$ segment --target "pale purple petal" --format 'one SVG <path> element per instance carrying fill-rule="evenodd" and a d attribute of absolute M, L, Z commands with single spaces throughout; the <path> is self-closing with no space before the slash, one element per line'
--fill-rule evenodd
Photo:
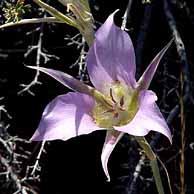
<path fill-rule="evenodd" d="M 38 70 L 39 71 L 43 72 L 55 79 L 59 82 L 63 84 L 65 86 L 75 91 L 91 95 L 91 90 L 93 90 L 93 88 L 85 84 L 69 75 L 65 73 L 60 71 L 47 68 L 32 66 L 27 66 L 27 67 Z"/>
<path fill-rule="evenodd" d="M 143 74 L 138 81 L 138 87 L 142 89 L 148 89 L 155 73 L 159 64 L 160 61 L 164 55 L 167 50 L 170 46 L 174 40 L 175 39 L 171 39 L 171 41 L 159 52 L 149 65 Z"/>
<path fill-rule="evenodd" d="M 99 90 L 103 92 L 106 86 L 109 85 L 116 80 L 122 81 L 128 84 L 133 88 L 136 86 L 135 75 L 136 68 L 135 61 L 135 55 L 134 50 L 131 39 L 128 34 L 115 25 L 113 20 L 115 12 L 108 17 L 108 18 L 104 24 L 99 29 L 96 34 L 96 38 L 93 44 L 88 53 L 87 60 L 87 67 L 88 71 L 91 81 L 95 87 Z"/>
<path fill-rule="evenodd" d="M 106 176 L 107 176 L 108 181 L 110 181 L 110 176 L 108 170 L 107 165 L 110 155 L 112 152 L 114 148 L 118 142 L 124 134 L 124 133 L 116 131 L 114 129 L 112 130 L 107 130 L 106 138 L 104 144 L 101 156 L 101 160 L 103 168 L 104 171 Z"/>
<path fill-rule="evenodd" d="M 35 141 L 60 139 L 66 140 L 76 136 L 84 134 L 88 134 L 96 130 L 101 129 L 95 125 L 91 116 L 91 112 L 94 105 L 94 100 L 89 96 L 84 94 L 71 92 L 64 95 L 59 96 L 49 103 L 45 109 L 43 113 L 42 118 L 38 127 L 35 133 L 31 139 Z"/>
<path fill-rule="evenodd" d="M 145 136 L 150 130 L 155 131 L 161 133 L 166 136 L 169 140 L 171 142 L 172 142 L 172 138 L 170 130 L 167 125 L 167 124 L 158 107 L 155 102 L 157 99 L 157 97 L 154 92 L 153 92 L 149 90 L 143 90 L 145 91 L 141 91 L 139 98 L 139 109 L 133 120 L 128 124 L 124 126 L 118 127 L 114 127 L 116 130 L 130 134 L 136 136 Z"/>

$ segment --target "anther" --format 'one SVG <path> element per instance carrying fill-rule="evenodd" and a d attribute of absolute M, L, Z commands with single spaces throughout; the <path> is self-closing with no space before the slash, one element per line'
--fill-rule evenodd
<path fill-rule="evenodd" d="M 120 100 L 120 106 L 122 107 L 124 104 L 124 96 L 122 96 Z"/>
<path fill-rule="evenodd" d="M 114 100 L 112 88 L 110 88 L 110 96 L 113 102 L 116 103 L 115 98 Z"/>

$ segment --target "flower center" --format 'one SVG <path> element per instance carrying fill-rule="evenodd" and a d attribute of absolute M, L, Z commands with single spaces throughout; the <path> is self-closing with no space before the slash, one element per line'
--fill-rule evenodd
<path fill-rule="evenodd" d="M 136 92 L 134 91 L 125 84 L 123 84 L 117 81 L 109 87 L 109 89 L 106 95 L 107 99 L 112 101 L 112 104 L 103 104 L 97 101 L 93 109 L 92 114 L 95 121 L 98 126 L 104 128 L 111 128 L 115 126 L 120 126 L 128 124 L 134 117 L 138 109 L 137 96 Z"/>

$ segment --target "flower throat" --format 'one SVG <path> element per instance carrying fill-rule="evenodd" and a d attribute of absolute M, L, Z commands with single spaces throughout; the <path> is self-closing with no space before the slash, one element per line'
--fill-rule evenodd
<path fill-rule="evenodd" d="M 120 126 L 128 124 L 134 117 L 137 111 L 138 107 L 137 103 L 136 92 L 135 92 L 125 84 L 123 84 L 118 81 L 107 88 L 109 88 L 107 92 L 106 97 L 110 102 L 110 99 L 112 103 L 110 104 L 105 105 L 105 104 L 100 102 L 96 102 L 92 112 L 93 118 L 96 123 L 99 127 L 106 128 L 111 128 L 114 126 Z"/>

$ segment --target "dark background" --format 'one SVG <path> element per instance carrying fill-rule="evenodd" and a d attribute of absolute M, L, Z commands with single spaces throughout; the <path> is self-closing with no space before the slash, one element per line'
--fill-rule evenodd
<path fill-rule="evenodd" d="M 95 132 L 89 135 L 74 138 L 66 142 L 60 141 L 48 142 L 45 146 L 46 153 L 44 152 L 40 160 L 41 172 L 37 172 L 40 176 L 40 181 L 29 181 L 24 184 L 34 188 L 39 194 L 51 194 L 98 193 L 123 194 L 157 193 L 153 179 L 147 161 L 143 166 L 141 173 L 133 186 L 133 174 L 140 157 L 140 150 L 133 138 L 126 135 L 120 142 L 110 157 L 109 166 L 111 178 L 111 183 L 107 182 L 101 166 L 100 158 L 105 132 Z M 29 46 L 36 45 L 40 34 L 40 30 L 36 30 L 41 24 L 30 24 L 22 26 L 8 28 L 0 31 L 0 96 L 5 97 L 0 102 L 11 116 L 11 120 L 3 112 L 0 119 L 4 126 L 9 123 L 8 134 L 12 136 L 17 136 L 23 139 L 29 139 L 34 132 L 39 122 L 44 107 L 56 96 L 70 91 L 46 75 L 40 74 L 39 79 L 43 85 L 35 85 L 30 88 L 34 95 L 25 92 L 20 95 L 18 93 L 22 88 L 19 84 L 28 84 L 33 80 L 35 72 L 23 65 L 36 65 L 36 49 L 25 58 L 25 53 L 29 50 Z M 167 0 L 170 10 L 174 17 L 175 25 L 185 46 L 180 56 L 177 50 L 177 44 L 173 44 L 163 59 L 155 76 L 150 89 L 154 90 L 158 96 L 158 104 L 166 119 L 175 106 L 180 104 L 179 97 L 189 94 L 184 103 L 185 129 L 185 146 L 184 150 L 185 156 L 185 193 L 190 194 L 194 193 L 193 179 L 194 165 L 194 150 L 192 146 L 194 141 L 193 115 L 194 111 L 193 100 L 193 82 L 194 8 L 193 2 L 188 0 L 179 1 L 173 0 Z M 136 51 L 137 61 L 137 78 L 139 77 L 151 60 L 173 36 L 163 5 L 163 0 L 153 0 L 151 4 L 138 1 L 133 1 L 128 20 L 127 26 Z M 42 45 L 45 53 L 56 55 L 58 59 L 53 58 L 45 64 L 42 57 L 41 66 L 62 70 L 76 77 L 78 76 L 78 64 L 71 68 L 70 67 L 79 57 L 80 50 L 75 45 L 67 46 L 68 41 L 63 39 L 68 35 L 72 36 L 78 33 L 78 31 L 64 24 L 45 24 L 41 26 L 43 34 Z M 173 193 L 180 193 L 180 167 L 181 133 L 180 110 L 168 121 L 173 135 L 173 142 L 172 147 L 163 136 L 158 136 L 154 133 L 150 133 L 147 138 L 152 144 L 155 151 L 167 167 L 172 184 Z M 114 10 L 120 9 L 115 19 L 116 25 L 121 25 L 123 15 L 127 6 L 128 1 L 123 0 L 117 1 L 108 1 L 94 0 L 90 2 L 92 12 L 98 28 Z M 24 150 L 28 150 L 33 153 L 26 159 L 21 160 L 22 164 L 16 173 L 20 178 L 25 176 L 27 166 L 34 164 L 40 145 L 35 142 L 29 144 L 21 144 Z M 14 193 L 10 183 L 3 180 L 0 193 Z M 38 17 L 38 7 L 32 3 L 32 11 L 24 17 Z M 169 193 L 166 176 L 161 167 L 162 176 L 166 193 Z M 180 75 L 182 71 L 184 77 L 189 76 L 188 80 L 184 81 L 184 89 L 182 93 Z M 53 1 L 51 4 L 61 10 L 65 9 Z M 186 62 L 181 58 L 186 52 Z M 189 92 L 185 90 L 189 84 Z M 2 24 L 5 20 L 2 15 Z"/>

